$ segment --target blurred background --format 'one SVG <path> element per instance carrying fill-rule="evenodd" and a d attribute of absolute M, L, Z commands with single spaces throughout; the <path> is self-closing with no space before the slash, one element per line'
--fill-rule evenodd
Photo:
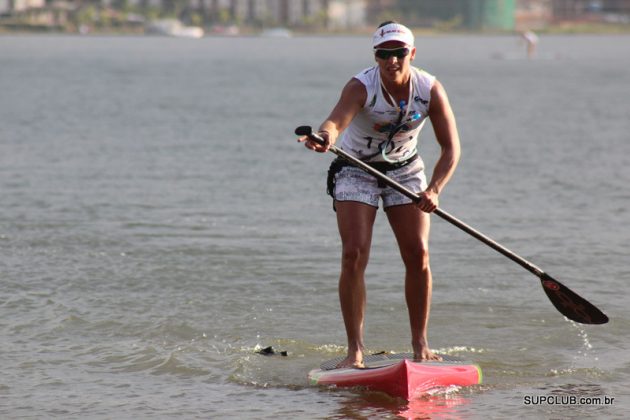
<path fill-rule="evenodd" d="M 285 36 L 293 31 L 301 32 L 338 31 L 362 31 L 386 20 L 400 20 L 412 27 L 441 31 L 518 31 L 531 30 L 548 32 L 627 31 L 630 27 L 630 0 L 293 0 L 45 0 L 0 0 L 0 31 L 45 31 L 68 32 L 164 33 L 185 36 L 198 37 L 208 33 L 231 35 L 256 33 L 277 29 L 268 34 Z"/>

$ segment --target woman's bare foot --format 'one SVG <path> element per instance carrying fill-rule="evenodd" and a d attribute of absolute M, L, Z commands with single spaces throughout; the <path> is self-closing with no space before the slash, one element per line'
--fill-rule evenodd
<path fill-rule="evenodd" d="M 414 360 L 425 361 L 443 361 L 442 357 L 436 354 L 431 351 L 426 341 L 423 343 L 418 343 L 413 345 L 414 353 Z"/>
<path fill-rule="evenodd" d="M 352 351 L 348 350 L 348 356 L 343 360 L 336 365 L 336 368 L 364 368 L 363 355 L 362 351 Z"/>

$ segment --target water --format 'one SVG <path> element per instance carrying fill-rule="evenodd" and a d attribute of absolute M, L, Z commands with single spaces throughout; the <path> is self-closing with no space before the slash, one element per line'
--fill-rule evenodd
<path fill-rule="evenodd" d="M 332 156 L 311 154 L 295 143 L 292 129 L 301 124 L 317 125 L 327 114 L 349 77 L 372 63 L 365 37 L 249 38 L 188 40 L 134 37 L 0 36 L 0 332 L 1 336 L 0 417 L 7 418 L 385 418 L 407 417 L 504 418 L 520 415 L 541 418 L 623 418 L 629 409 L 630 313 L 627 303 L 630 179 L 629 37 L 625 36 L 542 37 L 538 59 L 526 61 L 524 49 L 513 37 L 459 36 L 419 38 L 416 64 L 437 75 L 446 87 L 456 113 L 463 144 L 462 164 L 441 198 L 442 207 L 538 265 L 605 311 L 612 321 L 604 326 L 583 326 L 566 321 L 547 300 L 536 277 L 436 217 L 432 234 L 432 263 L 435 279 L 429 338 L 433 349 L 476 361 L 484 371 L 484 384 L 467 389 L 442 390 L 410 404 L 375 393 L 311 388 L 306 381 L 307 370 L 344 353 L 345 342 L 336 293 L 339 245 L 330 201 L 325 194 L 323 177 Z M 379 211 L 368 275 L 367 349 L 409 351 L 409 335 L 403 295 L 401 263 L 384 215 Z M 525 405 L 525 397 L 568 396 L 615 398 L 613 405 Z M 438 151 L 429 125 L 421 137 L 424 160 L 431 166 Z M 269 345 L 289 352 L 289 357 L 264 357 L 254 352 Z"/>

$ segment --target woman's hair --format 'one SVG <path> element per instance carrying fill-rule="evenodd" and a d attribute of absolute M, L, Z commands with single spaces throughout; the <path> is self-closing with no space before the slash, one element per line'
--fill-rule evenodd
<path fill-rule="evenodd" d="M 394 23 L 398 23 L 398 22 L 391 20 L 390 21 L 386 21 L 380 24 L 377 29 L 390 24 Z"/>

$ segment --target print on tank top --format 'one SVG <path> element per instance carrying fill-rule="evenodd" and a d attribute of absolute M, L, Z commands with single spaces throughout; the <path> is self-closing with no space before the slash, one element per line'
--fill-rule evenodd
<path fill-rule="evenodd" d="M 435 79 L 432 75 L 419 69 L 412 67 L 412 77 L 408 102 L 403 106 L 392 106 L 385 98 L 381 89 L 380 75 L 377 66 L 364 70 L 354 77 L 366 86 L 367 94 L 367 100 L 362 109 L 344 132 L 341 141 L 341 147 L 345 150 L 361 160 L 374 162 L 381 161 L 395 162 L 404 160 L 416 153 L 418 135 L 426 119 L 430 102 L 430 90 Z M 391 136 L 392 130 L 396 130 L 396 134 Z M 396 102 L 391 98 L 391 102 Z"/>

